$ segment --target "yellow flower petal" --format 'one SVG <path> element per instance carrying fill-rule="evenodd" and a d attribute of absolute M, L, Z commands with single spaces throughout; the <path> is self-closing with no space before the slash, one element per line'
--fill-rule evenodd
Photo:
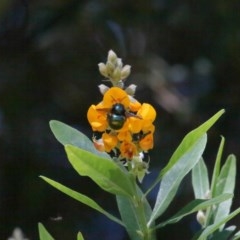
<path fill-rule="evenodd" d="M 114 135 L 106 133 L 103 133 L 102 137 L 105 148 L 105 149 L 106 152 L 110 152 L 112 149 L 116 147 L 118 142 L 118 138 Z"/>
<path fill-rule="evenodd" d="M 141 117 L 142 119 L 146 120 L 150 120 L 152 122 L 155 120 L 156 116 L 156 112 L 154 108 L 149 104 L 145 103 L 143 103 L 141 107 L 137 113 L 137 115 Z"/>
<path fill-rule="evenodd" d="M 140 140 L 139 144 L 142 150 L 144 151 L 148 151 L 148 150 L 153 148 L 153 135 L 154 134 L 150 133 L 148 134 Z"/>
<path fill-rule="evenodd" d="M 89 109 L 88 110 L 87 114 L 87 118 L 89 122 L 92 127 L 93 131 L 98 131 L 100 132 L 105 131 L 108 125 L 107 120 L 107 116 L 105 112 L 101 110 L 97 110 L 95 105 L 91 105 Z"/>
<path fill-rule="evenodd" d="M 128 120 L 128 127 L 131 132 L 131 133 L 136 134 L 134 133 L 139 133 L 142 129 L 143 124 L 143 120 L 139 118 L 132 116 L 134 117 L 129 117 Z"/>
<path fill-rule="evenodd" d="M 132 97 L 130 97 L 129 111 L 133 112 L 137 112 L 141 107 L 141 105 L 137 100 Z"/>
<path fill-rule="evenodd" d="M 119 131 L 119 132 L 117 136 L 120 142 L 121 141 L 126 141 L 131 142 L 132 141 L 132 137 L 129 131 L 127 130 L 125 131 Z"/>
<path fill-rule="evenodd" d="M 128 96 L 126 92 L 120 88 L 116 87 L 112 87 L 104 94 L 103 101 L 103 105 L 106 109 L 107 108 L 111 109 L 114 104 L 119 103 L 123 104 L 125 108 L 126 109 L 127 109 L 130 103 L 129 97 Z"/>
<path fill-rule="evenodd" d="M 154 133 L 155 129 L 155 127 L 151 122 L 150 120 L 145 120 L 144 122 L 143 120 L 142 131 L 144 133 L 148 133 L 149 132 Z"/>

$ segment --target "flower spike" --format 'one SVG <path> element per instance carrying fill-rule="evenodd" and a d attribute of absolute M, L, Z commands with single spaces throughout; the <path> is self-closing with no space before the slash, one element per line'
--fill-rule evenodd
<path fill-rule="evenodd" d="M 132 164 L 123 164 L 130 167 L 129 171 L 141 182 L 145 174 L 148 173 L 148 162 L 143 162 L 143 153 L 153 148 L 153 136 L 155 128 L 153 124 L 156 117 L 156 112 L 153 106 L 147 103 L 142 104 L 133 97 L 137 86 L 133 84 L 124 89 L 124 83 L 127 77 L 130 75 L 131 69 L 131 65 L 123 65 L 122 60 L 118 57 L 114 51 L 110 50 L 108 54 L 107 61 L 106 63 L 99 63 L 98 65 L 100 73 L 106 78 L 105 81 L 111 82 L 112 86 L 110 88 L 103 84 L 99 85 L 99 89 L 103 96 L 102 100 L 98 104 L 89 106 L 87 116 L 88 120 L 94 132 L 98 132 L 101 137 L 98 140 L 94 135 L 93 140 L 96 150 L 108 152 L 112 158 L 125 163 L 128 162 Z"/>

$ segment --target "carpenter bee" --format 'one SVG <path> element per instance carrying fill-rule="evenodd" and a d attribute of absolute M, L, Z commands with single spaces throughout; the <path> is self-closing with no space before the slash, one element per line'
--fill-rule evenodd
<path fill-rule="evenodd" d="M 108 114 L 107 117 L 108 123 L 111 128 L 115 130 L 118 130 L 122 128 L 125 122 L 126 118 L 126 111 L 123 104 L 117 103 L 115 104 L 114 104 L 112 108 Z"/>
<path fill-rule="evenodd" d="M 122 128 L 125 122 L 127 117 L 131 117 L 131 116 L 139 118 L 141 117 L 137 116 L 133 113 L 126 111 L 123 104 L 119 103 L 115 103 L 112 108 L 108 114 L 107 117 L 108 123 L 111 128 L 115 130 L 118 130 Z"/>

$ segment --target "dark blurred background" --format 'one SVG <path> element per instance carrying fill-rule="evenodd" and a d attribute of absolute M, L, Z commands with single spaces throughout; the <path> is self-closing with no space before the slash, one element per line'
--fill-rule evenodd
<path fill-rule="evenodd" d="M 17 0 L 0 0 L 0 239 L 8 239 L 16 226 L 20 227 L 29 239 L 38 239 L 37 222 L 41 221 L 57 240 L 76 239 L 77 231 L 82 231 L 86 239 L 110 239 L 119 240 L 128 239 L 123 229 L 92 210 L 60 193 L 39 179 L 39 175 L 45 175 L 94 198 L 101 205 L 116 215 L 117 211 L 113 196 L 103 192 L 87 178 L 79 177 L 70 166 L 61 145 L 55 140 L 49 128 L 48 122 L 52 119 L 60 120 L 80 130 L 91 137 L 91 130 L 86 119 L 86 112 L 90 104 L 99 102 L 101 98 L 97 85 L 101 83 L 102 78 L 98 72 L 97 64 L 106 60 L 108 50 L 112 49 L 122 58 L 124 63 L 132 65 L 132 73 L 126 84 L 138 84 L 136 98 L 142 102 L 149 102 L 157 109 L 158 115 L 156 122 L 155 148 L 151 153 L 151 174 L 147 176 L 143 184 L 146 187 L 165 164 L 185 134 L 206 120 L 221 108 L 226 108 L 226 113 L 209 133 L 209 141 L 204 157 L 211 171 L 221 135 L 226 137 L 225 157 L 232 152 L 239 156 L 240 150 L 239 144 L 240 122 L 239 106 L 240 102 L 240 87 L 239 83 L 240 67 L 240 1 L 234 0 L 191 1 L 187 0 L 112 1 L 90 0 Z M 159 239 L 189 239 L 198 228 L 194 215 L 175 225 L 169 226 L 159 233 Z M 168 217 L 193 198 L 189 177 L 182 185 L 176 199 L 164 217 Z M 237 186 L 233 208 L 239 206 L 240 194 Z M 151 200 L 156 196 L 154 191 L 150 196 Z M 240 221 L 239 217 L 232 222 L 236 224 Z"/>

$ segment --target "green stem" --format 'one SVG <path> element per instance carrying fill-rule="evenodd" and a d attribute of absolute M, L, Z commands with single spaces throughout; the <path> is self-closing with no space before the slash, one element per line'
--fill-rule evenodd
<path fill-rule="evenodd" d="M 144 195 L 138 193 L 140 192 L 137 189 L 136 177 L 134 175 L 133 178 L 135 189 L 136 194 L 134 198 L 133 199 L 133 203 L 135 207 L 135 212 L 138 223 L 140 229 L 137 230 L 139 235 L 140 236 L 142 240 L 152 240 L 152 233 L 153 235 L 152 229 L 149 228 L 147 224 L 148 223 L 148 219 L 147 219 L 145 207 L 144 208 L 145 201 L 147 201 Z"/>
<path fill-rule="evenodd" d="M 142 240 L 151 240 L 151 231 L 148 227 L 147 224 L 147 220 L 146 218 L 144 206 L 143 199 L 138 197 L 135 199 L 134 200 L 135 212 L 138 220 L 140 229 L 138 231 L 139 235 L 141 236 Z"/>

